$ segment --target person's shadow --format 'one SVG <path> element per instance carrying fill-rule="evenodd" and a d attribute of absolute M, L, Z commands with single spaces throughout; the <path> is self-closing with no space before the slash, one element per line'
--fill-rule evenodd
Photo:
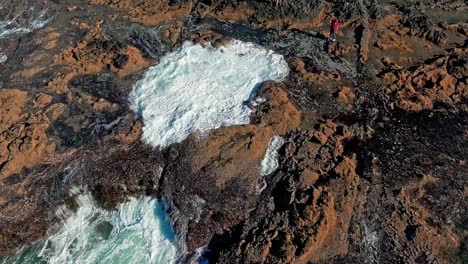
<path fill-rule="evenodd" d="M 324 43 L 323 47 L 324 51 L 328 54 L 330 54 L 330 40 L 326 40 Z"/>
<path fill-rule="evenodd" d="M 294 31 L 308 36 L 322 40 L 324 40 L 323 45 L 323 50 L 328 54 L 329 54 L 330 48 L 330 40 L 324 35 L 318 32 L 311 32 L 299 29 L 294 29 Z"/>
<path fill-rule="evenodd" d="M 326 40 L 326 37 L 321 34 L 322 33 L 316 32 L 311 32 L 299 29 L 293 29 L 294 32 L 297 32 L 311 37 L 316 38 L 323 40 Z"/>

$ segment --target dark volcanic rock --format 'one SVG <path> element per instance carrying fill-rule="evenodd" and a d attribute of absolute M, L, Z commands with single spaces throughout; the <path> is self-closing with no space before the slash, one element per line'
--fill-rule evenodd
<path fill-rule="evenodd" d="M 121 54 L 116 57 L 113 62 L 115 67 L 119 68 L 120 69 L 124 68 L 125 64 L 126 66 L 129 60 L 129 56 L 127 55 L 123 55 Z"/>
<path fill-rule="evenodd" d="M 130 43 L 141 50 L 146 57 L 151 58 L 156 58 L 163 55 L 163 54 L 167 49 L 161 40 L 161 37 L 154 32 L 141 32 L 137 31 L 132 33 L 129 37 Z"/>
<path fill-rule="evenodd" d="M 467 254 L 466 225 L 467 221 L 468 151 L 467 29 L 464 16 L 466 0 L 411 1 L 239 0 L 162 0 L 14 1 L 0 2 L 0 33 L 17 26 L 22 31 L 0 37 L 0 50 L 7 58 L 0 67 L 0 255 L 8 254 L 45 236 L 49 227 L 58 221 L 53 214 L 61 204 L 76 209 L 71 188 L 76 186 L 89 191 L 104 208 L 111 210 L 131 196 L 149 195 L 161 198 L 168 205 L 179 243 L 186 254 L 180 261 L 187 262 L 196 255 L 196 249 L 204 248 L 203 257 L 215 263 L 465 263 Z M 185 41 L 211 42 L 214 47 L 226 45 L 231 38 L 257 43 L 284 55 L 291 69 L 290 75 L 281 83 L 264 83 L 259 95 L 268 100 L 256 108 L 249 125 L 217 129 L 200 139 L 196 134 L 161 151 L 140 142 L 142 124 L 128 109 L 128 94 L 145 69 L 157 62 L 159 58 Z M 287 139 L 279 152 L 279 168 L 270 175 L 260 176 L 258 167 L 270 140 L 276 134 Z M 329 21 L 335 18 L 343 19 L 336 43 L 328 41 Z M 458 11 L 454 21 L 434 20 L 441 10 Z M 5 19 L 16 20 L 11 24 L 1 24 Z"/>
<path fill-rule="evenodd" d="M 70 85 L 71 87 L 80 89 L 85 92 L 97 98 L 102 98 L 110 102 L 123 102 L 127 100 L 127 99 L 124 93 L 116 82 L 116 77 L 109 74 L 104 73 L 93 75 L 81 76 L 71 80 Z M 124 62 L 124 61 L 128 62 L 128 57 L 125 55 L 119 55 L 114 62 L 120 61 L 119 64 Z M 125 64 L 120 66 L 124 66 Z"/>
<path fill-rule="evenodd" d="M 403 11 L 405 15 L 406 19 L 404 26 L 410 29 L 411 34 L 419 36 L 427 39 L 441 45 L 446 44 L 447 40 L 448 40 L 448 36 L 437 28 L 431 21 L 428 17 L 415 8 L 408 8 Z"/>
<path fill-rule="evenodd" d="M 285 134 L 295 129 L 299 123 L 300 115 L 297 110 L 289 101 L 285 92 L 271 83 L 266 83 L 263 88 L 263 94 L 269 101 L 261 106 L 257 114 L 255 125 L 251 125 L 220 129 L 212 133 L 206 138 L 194 142 L 192 138 L 170 147 L 165 154 L 167 161 L 160 186 L 164 199 L 170 204 L 172 216 L 175 222 L 175 227 L 180 239 L 190 252 L 207 245 L 215 234 L 220 234 L 234 227 L 244 220 L 257 203 L 256 186 L 261 181 L 257 168 L 269 142 L 272 136 Z"/>
<path fill-rule="evenodd" d="M 230 231 L 222 235 L 216 236 L 210 243 L 206 257 L 216 263 L 235 263 L 239 262 L 248 263 L 303 263 L 342 254 L 346 251 L 346 243 L 349 224 L 357 193 L 357 186 L 359 179 L 356 173 L 356 161 L 351 152 L 344 155 L 343 143 L 351 136 L 347 127 L 338 126 L 330 121 L 327 121 L 317 127 L 318 131 L 308 131 L 291 135 L 282 150 L 281 166 L 276 174 L 266 176 L 267 187 L 261 194 L 257 207 L 249 212 L 248 218 Z"/>

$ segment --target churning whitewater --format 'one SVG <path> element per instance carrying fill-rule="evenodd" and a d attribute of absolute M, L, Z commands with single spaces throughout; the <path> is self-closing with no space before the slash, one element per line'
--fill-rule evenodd
<path fill-rule="evenodd" d="M 235 40 L 226 46 L 218 49 L 196 45 L 187 42 L 178 50 L 162 58 L 159 64 L 150 68 L 141 80 L 136 83 L 129 99 L 134 111 L 142 117 L 145 124 L 143 130 L 143 140 L 154 146 L 164 147 L 176 142 L 180 142 L 194 132 L 205 133 L 214 128 L 250 123 L 249 116 L 252 111 L 247 104 L 254 96 L 256 87 L 261 83 L 268 80 L 280 80 L 288 75 L 289 70 L 283 56 L 262 48 L 254 44 Z M 107 211 L 99 208 L 89 195 L 79 195 L 77 199 L 79 206 L 78 211 L 65 218 L 59 229 L 51 232 L 46 240 L 20 251 L 16 256 L 0 261 L 0 263 L 153 263 L 173 263 L 177 259 L 178 251 L 171 226 L 163 209 L 157 200 L 149 198 L 135 199 L 120 205 L 116 211 Z M 268 174 L 278 166 L 275 162 L 279 137 L 273 140 L 261 165 L 262 174 Z"/>
<path fill-rule="evenodd" d="M 259 171 L 262 176 L 265 176 L 270 174 L 276 170 L 279 164 L 278 159 L 279 154 L 278 153 L 279 149 L 284 145 L 284 139 L 279 136 L 275 136 L 270 139 L 270 141 L 264 157 L 260 164 Z"/>
<path fill-rule="evenodd" d="M 288 75 L 289 70 L 283 56 L 250 43 L 234 40 L 225 47 L 220 48 L 204 47 L 187 42 L 178 50 L 162 58 L 159 64 L 149 69 L 141 80 L 136 83 L 130 97 L 133 110 L 142 116 L 144 122 L 143 135 L 143 140 L 150 145 L 164 147 L 176 142 L 180 142 L 196 131 L 204 134 L 210 130 L 224 126 L 247 124 L 252 110 L 248 106 L 247 102 L 252 99 L 258 84 L 270 80 L 280 80 Z"/>
<path fill-rule="evenodd" d="M 79 206 L 77 212 L 68 217 L 59 229 L 51 234 L 45 241 L 21 251 L 14 257 L 0 261 L 1 264 L 40 263 L 90 263 L 136 264 L 145 263 L 175 263 L 177 254 L 175 239 L 170 223 L 161 205 L 156 199 L 148 198 L 137 199 L 133 198 L 119 206 L 116 211 L 107 211 L 98 207 L 90 195 L 79 195 L 77 199 Z"/>

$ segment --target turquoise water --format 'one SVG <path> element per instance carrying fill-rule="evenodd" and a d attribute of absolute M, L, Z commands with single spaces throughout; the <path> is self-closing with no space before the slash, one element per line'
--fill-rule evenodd
<path fill-rule="evenodd" d="M 137 199 L 133 198 L 129 201 L 119 206 L 116 211 L 109 212 L 99 208 L 89 195 L 79 195 L 78 200 L 80 206 L 77 212 L 68 217 L 62 225 L 45 240 L 22 250 L 15 256 L 0 260 L 1 264 L 12 263 L 110 263 L 116 264 L 141 263 L 176 263 L 177 249 L 173 230 L 160 202 L 154 199 L 148 198 Z"/>
<path fill-rule="evenodd" d="M 145 125 L 143 131 L 143 139 L 154 146 L 166 146 L 183 140 L 193 132 L 205 132 L 219 127 L 249 123 L 252 110 L 245 102 L 250 100 L 259 84 L 268 80 L 280 80 L 286 77 L 290 70 L 282 56 L 253 44 L 235 40 L 222 49 L 207 48 L 187 42 L 177 51 L 163 57 L 158 65 L 150 68 L 135 86 L 130 100 L 135 111 L 142 114 Z M 0 264 L 13 263 L 109 263 L 113 264 L 168 263 L 176 263 L 178 254 L 173 231 L 161 204 L 157 200 L 149 198 L 133 199 L 111 212 L 99 208 L 89 195 L 80 195 L 77 199 L 79 206 L 76 213 L 61 213 L 62 224 L 43 241 L 22 250 L 15 256 L 1 260 Z"/>

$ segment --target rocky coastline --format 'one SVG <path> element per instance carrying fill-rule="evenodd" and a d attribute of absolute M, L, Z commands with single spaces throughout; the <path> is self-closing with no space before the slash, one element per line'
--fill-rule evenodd
<path fill-rule="evenodd" d="M 48 230 L 60 222 L 54 212 L 61 206 L 76 209 L 72 187 L 90 192 L 103 208 L 111 210 L 130 197 L 146 195 L 160 198 L 165 203 L 181 248 L 185 253 L 180 262 L 189 262 L 202 247 L 202 257 L 212 263 L 464 263 L 468 257 L 468 165 L 468 6 L 464 0 L 391 1 L 379 0 L 334 1 L 316 0 L 265 1 L 177 0 L 150 1 L 140 0 L 46 0 L 33 5 L 38 10 L 19 18 L 24 27 L 30 27 L 36 13 L 47 12 L 45 25 L 32 31 L 0 37 L 0 56 L 6 58 L 0 65 L 0 256 L 12 255 L 20 248 L 44 238 Z M 291 70 L 283 82 L 264 82 L 256 93 L 267 101 L 254 107 L 250 124 L 214 129 L 202 138 L 193 135 L 164 149 L 153 148 L 141 141 L 143 122 L 129 107 L 128 98 L 134 84 L 151 65 L 157 64 L 162 56 L 188 41 L 220 47 L 233 39 L 252 42 L 283 55 Z M 265 179 L 266 187 L 259 194 L 255 188 L 263 179 L 257 169 L 271 138 L 278 135 L 286 141 L 279 151 L 279 167 Z M 339 17 L 343 22 L 336 42 L 327 42 L 330 19 Z M 440 22 L 439 17 L 450 17 L 456 22 Z M 11 6 L 22 6 L 22 0 L 12 0 Z"/>

